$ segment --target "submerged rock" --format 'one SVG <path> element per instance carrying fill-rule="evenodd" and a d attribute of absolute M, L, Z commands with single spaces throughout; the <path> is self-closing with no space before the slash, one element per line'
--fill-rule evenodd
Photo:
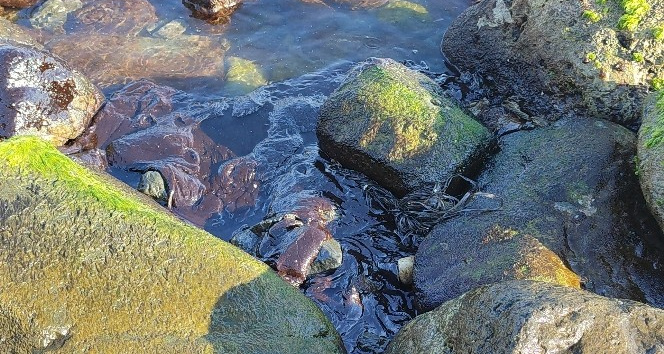
<path fill-rule="evenodd" d="M 203 36 L 182 36 L 170 39 L 143 37 L 129 37 L 122 35 L 105 35 L 93 33 L 77 33 L 70 36 L 55 38 L 46 43 L 47 48 L 87 75 L 95 84 L 104 87 L 114 84 L 125 83 L 143 78 L 152 79 L 163 79 L 206 78 L 217 81 L 223 78 L 224 56 L 227 46 L 223 41 Z"/>
<path fill-rule="evenodd" d="M 83 2 L 80 0 L 49 0 L 42 3 L 30 16 L 30 23 L 33 27 L 59 33 L 65 33 L 64 26 L 67 21 L 69 14 L 79 9 L 83 6 Z"/>
<path fill-rule="evenodd" d="M 103 95 L 87 78 L 47 52 L 20 44 L 12 45 L 10 41 L 0 41 L 0 107 L 0 137 L 8 137 L 16 135 L 37 135 L 57 145 L 61 145 L 81 134 L 88 125 L 104 100 Z M 9 40 L 16 37 L 10 35 Z"/>
<path fill-rule="evenodd" d="M 388 347 L 387 353 L 469 353 L 486 354 L 499 352 L 504 353 L 652 353 L 664 351 L 664 311 L 633 301 L 604 298 L 588 292 L 541 282 L 525 281 L 510 281 L 478 288 L 442 305 L 435 310 L 418 316 L 403 328 Z"/>
<path fill-rule="evenodd" d="M 427 77 L 390 59 L 370 59 L 351 70 L 346 80 L 328 99 L 322 107 L 316 132 L 322 152 L 346 167 L 362 172 L 397 195 L 401 196 L 425 184 L 442 183 L 454 174 L 467 172 L 488 147 L 491 137 L 486 128 L 468 116 L 450 99 L 446 97 L 436 83 Z"/>
<path fill-rule="evenodd" d="M 478 179 L 479 189 L 495 194 L 504 201 L 501 210 L 481 214 L 467 213 L 436 226 L 420 245 L 415 260 L 415 282 L 417 301 L 422 308 L 431 309 L 477 286 L 508 279 L 534 279 L 569 285 L 578 285 L 578 278 L 566 269 L 567 265 L 580 276 L 586 289 L 606 296 L 626 298 L 664 306 L 664 285 L 661 281 L 664 272 L 659 265 L 663 263 L 662 234 L 658 231 L 643 204 L 631 163 L 635 152 L 635 137 L 630 131 L 607 121 L 578 119 L 559 122 L 551 127 L 513 133 L 503 137 L 500 144 L 501 150 Z M 478 197 L 468 203 L 467 208 L 486 208 L 491 201 Z"/>
<path fill-rule="evenodd" d="M 26 8 L 32 6 L 38 2 L 38 0 L 0 0 L 0 6 L 16 8 Z"/>
<path fill-rule="evenodd" d="M 192 16 L 212 23 L 223 23 L 228 22 L 232 13 L 242 4 L 242 0 L 182 0 L 183 5 L 192 11 Z"/>
<path fill-rule="evenodd" d="M 73 12 L 73 20 L 70 27 L 74 31 L 81 31 L 86 33 L 105 34 L 114 34 L 130 36 L 136 36 L 145 28 L 155 24 L 159 20 L 156 14 L 156 10 L 152 4 L 146 0 L 84 0 L 82 6 Z"/>
<path fill-rule="evenodd" d="M 650 209 L 664 231 L 664 90 L 651 95 L 644 107 L 641 125 L 638 136 L 638 173 L 643 193 Z"/>
<path fill-rule="evenodd" d="M 637 1 L 557 2 L 534 0 L 491 0 L 482 1 L 466 10 L 448 28 L 442 42 L 442 49 L 446 57 L 461 70 L 477 71 L 490 81 L 495 94 L 525 102 L 523 109 L 531 115 L 555 119 L 561 113 L 579 107 L 592 117 L 606 119 L 622 123 L 632 123 L 638 120 L 642 101 L 654 79 L 664 79 L 664 43 L 661 39 L 662 24 L 664 20 L 664 0 Z"/>
<path fill-rule="evenodd" d="M 337 353 L 343 352 L 339 336 L 320 310 L 300 293 L 279 279 L 269 268 L 238 249 L 201 230 L 188 226 L 166 213 L 151 200 L 103 174 L 90 172 L 65 157 L 47 143 L 31 137 L 21 137 L 0 142 L 0 260 L 0 339 L 11 338 L 9 345 L 19 352 L 97 350 L 103 352 L 249 352 Z"/>

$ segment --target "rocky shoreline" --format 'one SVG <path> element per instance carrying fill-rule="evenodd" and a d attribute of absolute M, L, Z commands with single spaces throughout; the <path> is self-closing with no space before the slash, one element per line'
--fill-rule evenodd
<path fill-rule="evenodd" d="M 173 35 L 176 24 L 159 39 L 113 36 L 43 41 L 36 29 L 29 30 L 0 18 L 0 284 L 0 349 L 16 353 L 57 350 L 64 352 L 261 352 L 340 353 L 347 350 L 329 318 L 296 288 L 320 274 L 323 280 L 306 290 L 322 303 L 329 300 L 325 276 L 347 262 L 345 245 L 340 242 L 341 201 L 314 179 L 333 166 L 357 171 L 374 181 L 362 184 L 368 209 L 396 225 L 392 239 L 415 254 L 390 264 L 391 277 L 412 288 L 419 313 L 389 342 L 376 333 L 369 343 L 380 343 L 390 353 L 664 352 L 664 194 L 662 145 L 664 132 L 664 0 L 628 0 L 587 3 L 555 3 L 536 0 L 484 0 L 468 8 L 449 28 L 440 47 L 452 66 L 483 79 L 481 93 L 456 100 L 432 72 L 420 72 L 391 59 L 371 58 L 358 64 L 345 64 L 271 86 L 245 60 L 224 60 L 224 46 L 205 37 Z M 233 65 L 240 91 L 262 86 L 244 97 L 199 99 L 145 78 L 215 77 L 226 62 Z M 201 230 L 217 217 L 259 208 L 270 208 L 232 235 L 231 245 Z M 84 5 L 72 10 L 79 26 L 110 26 L 120 31 L 156 30 L 157 15 L 127 7 L 146 26 L 138 29 L 93 20 L 110 3 L 98 9 Z M 212 128 L 213 123 L 250 116 L 258 135 L 249 148 L 240 142 L 218 143 L 231 133 Z M 217 23 L 226 21 L 240 1 L 183 1 L 200 18 Z M 382 291 L 367 278 L 342 296 L 349 311 L 364 311 L 363 295 Z M 140 174 L 139 194 L 106 174 L 109 169 Z M 396 6 L 390 1 L 316 3 L 366 9 Z M 177 59 L 199 53 L 220 57 L 214 66 L 202 59 L 177 68 Z M 121 47 L 140 54 L 134 57 L 98 52 Z M 126 84 L 105 97 L 97 87 Z M 0 6 L 29 7 L 35 4 L 11 0 Z M 90 53 L 78 58 L 69 45 Z"/>

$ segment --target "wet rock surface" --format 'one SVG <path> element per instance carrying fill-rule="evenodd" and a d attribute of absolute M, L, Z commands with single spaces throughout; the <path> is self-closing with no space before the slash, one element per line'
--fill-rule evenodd
<path fill-rule="evenodd" d="M 10 29 L 8 39 L 0 42 L 0 100 L 0 137 L 8 137 L 16 135 L 37 135 L 58 145 L 62 145 L 67 141 L 75 138 L 84 131 L 104 100 L 103 95 L 89 80 L 57 58 L 42 50 L 23 45 L 30 40 L 24 40 L 20 33 L 13 33 Z"/>
<path fill-rule="evenodd" d="M 38 2 L 38 0 L 0 0 L 0 6 L 16 8 L 26 8 L 32 6 Z"/>
<path fill-rule="evenodd" d="M 380 207 L 364 189 L 369 185 L 380 188 L 359 173 L 344 169 L 321 158 L 316 144 L 315 129 L 319 110 L 326 98 L 342 81 L 351 64 L 342 64 L 295 79 L 270 85 L 246 95 L 233 98 L 209 97 L 205 99 L 144 80 L 131 83 L 114 93 L 96 118 L 94 127 L 68 148 L 74 150 L 100 149 L 109 152 L 110 172 L 135 188 L 139 182 L 140 174 L 146 170 L 160 171 L 166 180 L 168 191 L 174 189 L 173 212 L 225 239 L 235 234 L 233 242 L 266 262 L 296 284 L 328 314 L 339 332 L 343 334 L 347 350 L 358 352 L 381 351 L 403 323 L 414 316 L 411 295 L 403 289 L 397 277 L 396 260 L 410 254 L 411 241 L 402 243 L 394 232 L 391 214 Z M 318 272 L 317 260 L 324 256 L 325 244 L 335 240 L 341 248 L 341 259 L 334 257 L 334 267 L 327 265 Z M 211 164 L 205 152 L 210 146 L 227 149 L 228 154 Z M 190 192 L 192 204 L 178 202 L 177 189 Z M 163 168 L 179 171 L 181 176 L 170 181 Z M 191 191 L 201 192 L 197 200 Z"/>
<path fill-rule="evenodd" d="M 433 311 L 419 316 L 403 328 L 390 345 L 386 353 L 495 353 L 498 347 L 504 353 L 574 352 L 581 353 L 637 353 L 658 352 L 664 350 L 664 311 L 634 301 L 605 298 L 588 292 L 541 282 L 525 281 L 509 281 L 478 288 L 442 305 Z"/>
<path fill-rule="evenodd" d="M 497 195 L 504 203 L 500 210 L 482 214 L 471 213 L 450 220 L 436 227 L 420 245 L 415 258 L 415 284 L 419 305 L 425 309 L 431 309 L 479 285 L 503 280 L 528 278 L 570 284 L 575 279 L 562 265 L 558 257 L 581 278 L 585 288 L 601 295 L 632 299 L 662 307 L 662 271 L 658 265 L 662 262 L 662 234 L 653 227 L 654 221 L 647 211 L 640 195 L 632 163 L 635 152 L 635 138 L 633 133 L 610 122 L 590 119 L 558 122 L 551 127 L 509 134 L 501 139 L 500 150 L 477 181 L 481 190 Z M 468 204 L 468 208 L 480 208 L 491 200 L 478 198 Z"/>
<path fill-rule="evenodd" d="M 230 15 L 242 4 L 243 0 L 182 0 L 183 5 L 191 10 L 194 17 L 213 23 L 224 23 L 230 21 Z"/>
<path fill-rule="evenodd" d="M 343 83 L 323 105 L 316 132 L 322 152 L 346 167 L 362 172 L 399 196 L 403 195 L 427 184 L 443 183 L 455 173 L 470 172 L 472 164 L 477 162 L 488 148 L 491 138 L 486 128 L 468 116 L 450 99 L 445 96 L 437 84 L 427 77 L 390 59 L 370 59 L 354 68 Z"/>
<path fill-rule="evenodd" d="M 144 29 L 155 24 L 159 21 L 154 7 L 148 0 L 139 0 L 135 1 L 127 0 L 84 0 L 80 8 L 73 11 L 74 20 L 70 22 L 70 26 L 68 26 L 68 31 L 84 31 L 89 33 L 108 34 L 116 34 L 130 36 L 136 36 Z"/>
<path fill-rule="evenodd" d="M 0 142 L 0 255 L 0 338 L 10 338 L 10 347 L 29 352 L 60 349 L 64 351 L 95 350 L 106 352 L 242 352 L 343 352 L 339 336 L 320 310 L 295 289 L 280 280 L 269 268 L 238 249 L 201 230 L 182 223 L 147 198 L 103 174 L 88 171 L 65 157 L 47 143 L 32 137 L 20 137 Z"/>
<path fill-rule="evenodd" d="M 638 136 L 638 173 L 643 193 L 650 209 L 657 220 L 661 228 L 664 229 L 664 118 L 664 90 L 651 95 L 646 102 L 643 112 L 642 121 Z"/>
<path fill-rule="evenodd" d="M 593 3 L 571 2 L 551 2 L 536 0 L 492 0 L 480 2 L 464 11 L 449 27 L 442 42 L 442 49 L 446 57 L 461 70 L 480 72 L 492 88 L 492 94 L 521 103 L 521 110 L 534 117 L 551 119 L 577 108 L 591 116 L 631 125 L 638 120 L 642 102 L 653 79 L 664 77 L 664 44 L 655 34 L 664 19 L 664 3 L 660 0 L 637 2 L 603 2 Z"/>
<path fill-rule="evenodd" d="M 145 37 L 127 37 L 123 35 L 99 35 L 87 33 L 63 37 L 57 37 L 47 42 L 46 47 L 85 74 L 93 82 L 102 87 L 114 84 L 122 84 L 143 78 L 161 79 L 165 81 L 194 77 L 220 80 L 223 76 L 223 57 L 227 47 L 222 41 L 206 37 L 193 35 L 169 39 Z"/>

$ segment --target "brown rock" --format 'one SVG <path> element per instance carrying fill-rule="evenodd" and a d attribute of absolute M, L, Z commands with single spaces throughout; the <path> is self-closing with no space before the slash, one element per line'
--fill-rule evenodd
<path fill-rule="evenodd" d="M 0 6 L 16 8 L 26 8 L 32 6 L 37 3 L 38 0 L 0 0 Z"/>
<path fill-rule="evenodd" d="M 15 135 L 37 135 L 57 145 L 61 145 L 71 139 L 75 138 L 83 132 L 101 105 L 104 99 L 100 91 L 82 75 L 58 59 L 43 51 L 21 45 L 4 44 L 0 43 L 0 103 L 0 137 L 9 137 Z"/>
<path fill-rule="evenodd" d="M 183 4 L 192 11 L 192 16 L 212 23 L 223 23 L 228 22 L 230 16 L 241 4 L 243 0 L 182 0 Z"/>

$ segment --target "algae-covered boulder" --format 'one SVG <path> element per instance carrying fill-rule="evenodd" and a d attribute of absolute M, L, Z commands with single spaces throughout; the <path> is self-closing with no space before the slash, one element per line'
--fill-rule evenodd
<path fill-rule="evenodd" d="M 0 324 L 0 339 L 8 338 L 16 352 L 39 352 L 45 349 L 61 349 L 67 352 L 209 352 L 232 353 L 289 352 L 342 352 L 339 336 L 319 309 L 295 289 L 283 282 L 269 268 L 238 249 L 165 213 L 152 201 L 109 177 L 86 170 L 61 154 L 47 143 L 32 137 L 17 137 L 0 143 Z"/>
<path fill-rule="evenodd" d="M 443 182 L 456 172 L 466 172 L 472 163 L 485 151 L 490 141 L 490 134 L 481 124 L 469 117 L 446 96 L 433 80 L 390 59 L 375 59 L 360 64 L 350 71 L 346 80 L 328 99 L 322 106 L 317 129 L 320 149 L 330 158 L 337 160 L 346 167 L 362 172 L 399 196 L 411 191 L 424 184 Z"/>
<path fill-rule="evenodd" d="M 36 3 L 37 3 L 37 0 L 0 0 L 0 6 L 10 7 L 15 8 L 26 8 L 32 6 Z"/>
<path fill-rule="evenodd" d="M 641 125 L 638 136 L 638 146 L 639 176 L 643 193 L 650 209 L 662 228 L 664 230 L 664 90 L 650 95 L 644 107 Z"/>
<path fill-rule="evenodd" d="M 434 228 L 420 245 L 415 257 L 414 280 L 417 300 L 422 308 L 431 309 L 477 286 L 502 280 L 519 279 L 543 280 L 566 285 L 578 285 L 578 279 L 564 268 L 569 268 L 581 277 L 586 289 L 606 296 L 619 297 L 663 305 L 664 273 L 659 265 L 664 261 L 664 251 L 661 245 L 662 234 L 646 209 L 633 170 L 632 162 L 635 154 L 635 135 L 616 124 L 600 120 L 578 119 L 557 122 L 555 126 L 505 135 L 500 142 L 500 150 L 477 181 L 481 190 L 496 195 L 495 199 L 479 198 L 470 201 L 466 208 L 482 209 L 495 207 L 497 199 L 503 199 L 500 210 L 484 213 L 467 213 L 441 224 Z"/>
<path fill-rule="evenodd" d="M 638 120 L 642 101 L 651 85 L 664 80 L 664 0 L 576 1 L 515 0 L 487 0 L 470 7 L 451 24 L 442 40 L 442 49 L 446 57 L 461 70 L 478 71 L 492 83 L 495 93 L 523 103 L 521 109 L 530 115 L 555 119 L 556 114 L 575 108 L 580 108 L 592 117 L 606 119 L 622 123 L 632 123 Z"/>
<path fill-rule="evenodd" d="M 42 50 L 40 45 L 33 46 L 29 36 L 13 25 L 0 31 L 0 103 L 0 136 L 5 138 L 15 135 L 38 135 L 58 145 L 75 138 L 83 132 L 103 102 L 103 95 L 88 79 L 57 58 Z"/>
<path fill-rule="evenodd" d="M 446 303 L 431 312 L 420 315 L 400 330 L 388 348 L 387 353 L 434 353 L 438 354 L 467 353 L 483 354 L 504 353 L 657 353 L 664 351 L 664 311 L 640 303 L 627 300 L 609 299 L 588 292 L 541 282 L 525 281 L 509 281 L 479 288 Z"/>

